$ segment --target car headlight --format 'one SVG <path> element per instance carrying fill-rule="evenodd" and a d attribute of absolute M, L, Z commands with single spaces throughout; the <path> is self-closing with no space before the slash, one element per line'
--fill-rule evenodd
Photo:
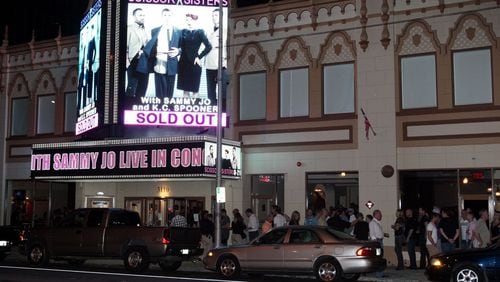
<path fill-rule="evenodd" d="M 435 258 L 432 258 L 430 262 L 431 265 L 437 267 L 441 267 L 443 266 L 443 262 L 439 259 Z"/>
<path fill-rule="evenodd" d="M 209 251 L 207 255 L 209 257 L 215 256 L 213 255 L 215 254 L 211 251 Z"/>

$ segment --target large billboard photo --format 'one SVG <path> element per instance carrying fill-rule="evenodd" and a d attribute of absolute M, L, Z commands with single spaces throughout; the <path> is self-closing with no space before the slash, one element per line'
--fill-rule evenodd
<path fill-rule="evenodd" d="M 120 96 L 120 108 L 122 112 L 122 120 L 124 125 L 162 126 L 217 127 L 217 110 L 219 102 L 223 103 L 227 84 L 226 66 L 227 12 L 229 0 L 222 0 L 223 30 L 223 48 L 219 48 L 219 0 L 128 0 L 126 16 L 126 48 L 122 72 L 124 84 Z M 218 99 L 218 76 L 219 50 L 222 50 L 223 66 L 221 89 L 223 93 L 222 99 Z M 225 127 L 226 119 L 224 112 L 220 123 Z"/>
<path fill-rule="evenodd" d="M 102 0 L 97 0 L 93 6 L 82 20 L 80 26 L 79 54 L 78 73 L 77 108 L 77 121 L 75 130 L 76 136 L 99 126 L 99 112 L 98 101 L 102 99 L 100 91 L 100 80 L 102 69 L 100 58 L 101 47 L 102 9 Z"/>

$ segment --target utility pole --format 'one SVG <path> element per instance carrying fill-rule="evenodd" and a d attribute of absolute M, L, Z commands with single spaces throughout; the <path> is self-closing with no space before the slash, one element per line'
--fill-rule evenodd
<path fill-rule="evenodd" d="M 218 48 L 218 63 L 217 86 L 217 121 L 216 140 L 217 144 L 216 155 L 216 187 L 221 187 L 222 185 L 221 173 L 222 159 L 222 121 L 223 87 L 223 73 L 222 75 L 223 67 L 223 49 L 225 48 L 224 44 L 223 11 L 223 1 L 221 0 L 219 2 L 219 24 L 218 33 L 219 37 Z M 216 198 L 215 213 L 215 247 L 218 248 L 221 246 L 221 228 L 220 215 L 221 205 Z"/>

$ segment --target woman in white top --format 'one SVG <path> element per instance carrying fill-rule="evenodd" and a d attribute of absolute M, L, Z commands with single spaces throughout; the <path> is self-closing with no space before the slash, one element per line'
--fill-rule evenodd
<path fill-rule="evenodd" d="M 440 252 L 440 251 L 437 244 L 438 242 L 438 230 L 436 226 L 436 225 L 439 221 L 439 214 L 433 213 L 431 220 L 427 225 L 426 229 L 427 233 L 426 239 L 426 245 L 430 256 L 432 256 Z"/>

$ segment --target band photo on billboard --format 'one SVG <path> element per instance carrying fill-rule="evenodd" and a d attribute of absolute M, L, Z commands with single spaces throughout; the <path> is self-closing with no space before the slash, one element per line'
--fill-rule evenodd
<path fill-rule="evenodd" d="M 223 0 L 223 47 L 219 49 L 219 18 L 220 14 L 219 1 L 184 0 L 168 1 L 129 0 L 127 8 L 127 23 L 124 79 L 124 87 L 120 105 L 123 112 L 123 123 L 129 125 L 216 127 L 217 123 L 217 108 L 218 102 L 224 103 L 228 80 L 226 71 L 227 51 L 227 13 L 228 1 Z M 218 99 L 218 78 L 219 50 L 222 50 L 222 81 L 221 85 L 222 99 Z"/>
<path fill-rule="evenodd" d="M 102 15 L 102 2 L 98 0 L 83 19 L 80 25 L 80 35 L 78 73 L 77 108 L 77 121 L 75 130 L 76 136 L 94 128 L 98 127 L 99 123 L 98 102 L 100 93 L 100 79 L 102 70 L 100 60 L 101 33 Z"/>

